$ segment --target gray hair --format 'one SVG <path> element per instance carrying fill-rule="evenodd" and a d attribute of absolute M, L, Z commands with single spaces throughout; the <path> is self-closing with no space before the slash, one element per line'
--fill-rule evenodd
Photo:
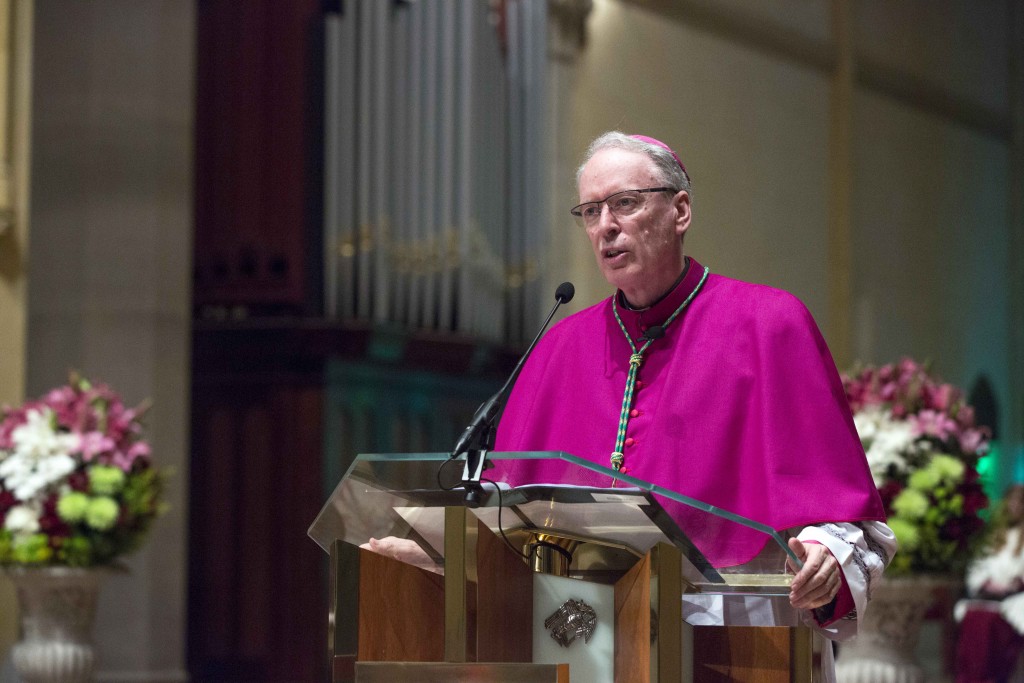
<path fill-rule="evenodd" d="M 691 203 L 693 199 L 691 182 L 671 152 L 660 146 L 637 139 L 619 131 L 610 131 L 601 135 L 590 143 L 582 162 L 577 170 L 576 177 L 577 187 L 585 166 L 596 153 L 605 149 L 614 148 L 646 155 L 655 165 L 660 183 L 678 190 L 686 190 L 690 195 Z"/>

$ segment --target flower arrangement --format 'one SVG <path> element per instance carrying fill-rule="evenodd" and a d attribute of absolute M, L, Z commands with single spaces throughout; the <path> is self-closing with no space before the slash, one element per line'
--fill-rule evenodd
<path fill-rule="evenodd" d="M 906 357 L 896 364 L 864 368 L 843 377 L 843 383 L 876 485 L 900 548 L 886 572 L 891 575 L 918 573 L 961 573 L 981 538 L 984 524 L 978 512 L 989 505 L 977 472 L 978 459 L 987 452 L 989 431 L 976 425 L 973 407 L 967 405 L 960 390 L 929 375 L 926 367 Z"/>
<path fill-rule="evenodd" d="M 164 475 L 152 464 L 149 444 L 141 438 L 141 419 L 146 407 L 126 408 L 120 397 L 106 385 L 92 383 L 73 373 L 69 383 L 17 408 L 6 408 L 0 416 L 0 565 L 42 566 L 46 565 L 91 566 L 109 564 L 119 556 L 136 548 L 143 540 L 153 520 L 163 511 L 162 492 Z"/>

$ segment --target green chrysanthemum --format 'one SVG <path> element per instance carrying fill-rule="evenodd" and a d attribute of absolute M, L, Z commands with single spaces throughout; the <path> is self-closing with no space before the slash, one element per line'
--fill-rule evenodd
<path fill-rule="evenodd" d="M 101 496 L 109 496 L 115 494 L 123 488 L 125 481 L 125 474 L 120 468 L 109 466 L 98 465 L 91 468 L 88 473 L 91 491 L 95 494 Z"/>
<path fill-rule="evenodd" d="M 61 519 L 69 523 L 75 523 L 81 521 L 85 515 L 90 501 L 89 497 L 85 494 L 80 492 L 69 492 L 61 497 L 58 501 L 57 506 L 57 512 Z"/>
<path fill-rule="evenodd" d="M 962 481 L 966 467 L 962 461 L 952 456 L 944 454 L 936 454 L 928 465 L 926 469 L 931 470 L 937 473 L 941 480 L 956 484 Z"/>
<path fill-rule="evenodd" d="M 919 519 L 927 513 L 929 508 L 929 500 L 927 496 L 920 491 L 913 488 L 906 488 L 892 501 L 892 507 L 896 514 L 907 519 Z"/>
<path fill-rule="evenodd" d="M 888 525 L 895 535 L 899 543 L 900 550 L 906 552 L 914 550 L 920 544 L 920 535 L 918 527 L 908 520 L 897 517 L 891 517 L 888 521 Z"/>
<path fill-rule="evenodd" d="M 963 514 L 963 504 L 964 500 L 963 495 L 957 494 L 950 497 L 948 504 L 948 508 L 952 514 L 958 516 Z"/>
<path fill-rule="evenodd" d="M 115 501 L 108 497 L 103 496 L 94 498 L 89 503 L 85 515 L 85 521 L 90 527 L 99 531 L 104 531 L 110 529 L 116 523 L 119 513 L 119 507 Z"/>
<path fill-rule="evenodd" d="M 911 473 L 908 479 L 908 484 L 909 488 L 919 491 L 930 491 L 936 488 L 942 480 L 941 472 L 933 468 L 930 465 Z"/>

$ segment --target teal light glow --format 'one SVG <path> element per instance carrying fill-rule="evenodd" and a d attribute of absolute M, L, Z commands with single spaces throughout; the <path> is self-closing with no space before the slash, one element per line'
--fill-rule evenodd
<path fill-rule="evenodd" d="M 997 441 L 991 441 L 986 455 L 980 458 L 977 463 L 977 469 L 983 489 L 990 502 L 988 508 L 980 512 L 980 516 L 988 522 L 996 503 L 1001 498 L 1002 492 L 1006 484 L 1000 480 L 1000 472 L 1001 450 Z"/>

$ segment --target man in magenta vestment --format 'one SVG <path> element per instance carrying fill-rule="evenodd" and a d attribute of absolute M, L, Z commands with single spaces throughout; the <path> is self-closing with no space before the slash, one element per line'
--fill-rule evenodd
<path fill-rule="evenodd" d="M 525 365 L 502 416 L 495 445 L 498 451 L 562 450 L 791 533 L 790 547 L 805 565 L 793 578 L 789 604 L 806 614 L 833 639 L 855 634 L 857 613 L 865 608 L 872 578 L 878 578 L 895 551 L 895 540 L 888 526 L 831 356 L 807 308 L 789 293 L 716 275 L 683 253 L 683 239 L 691 221 L 690 180 L 680 158 L 660 140 L 612 132 L 594 140 L 578 173 L 579 205 L 572 211 L 585 231 L 603 275 L 617 290 L 611 298 L 567 318 L 549 330 Z M 765 536 L 732 526 L 717 529 L 696 523 L 686 508 L 669 506 L 669 512 L 716 567 L 746 563 L 763 548 Z M 498 472 L 512 484 L 561 481 L 558 465 L 534 463 Z M 607 478 L 574 482 L 607 487 Z"/>

